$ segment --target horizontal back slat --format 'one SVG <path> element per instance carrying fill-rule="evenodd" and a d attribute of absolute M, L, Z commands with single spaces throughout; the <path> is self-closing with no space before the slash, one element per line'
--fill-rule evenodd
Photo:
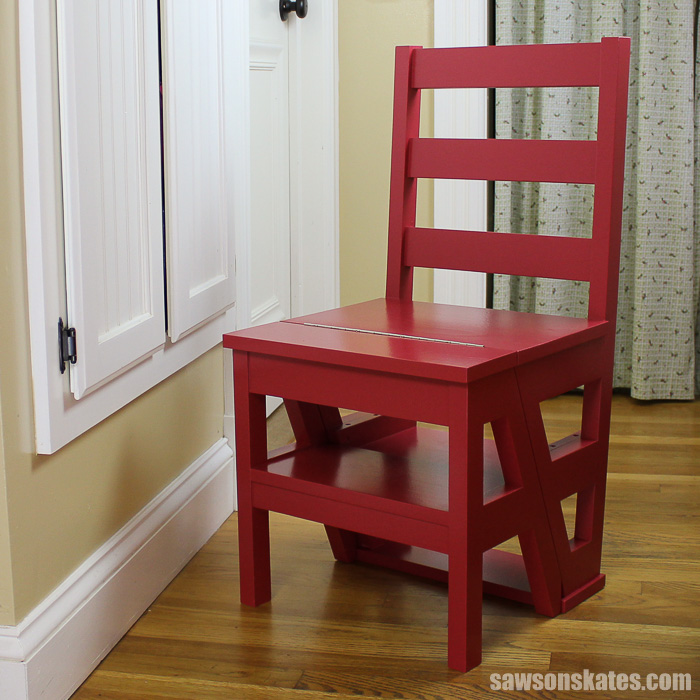
<path fill-rule="evenodd" d="M 403 264 L 407 266 L 454 270 L 458 270 L 586 281 L 590 279 L 592 239 L 522 234 L 466 231 L 410 227 L 405 230 Z"/>
<path fill-rule="evenodd" d="M 596 150 L 597 143 L 592 141 L 557 140 L 473 139 L 432 139 L 415 138 L 410 141 L 407 176 L 415 178 L 457 179 L 504 181 L 552 182 L 588 184 L 595 182 Z"/>
<path fill-rule="evenodd" d="M 624 140 L 630 39 L 622 37 L 608 38 L 592 44 L 495 46 L 424 49 L 420 47 L 397 47 L 387 274 L 387 297 L 411 299 L 414 266 L 586 281 L 590 282 L 589 317 L 615 319 L 621 204 L 625 148 Z M 427 229 L 416 228 L 415 197 L 418 178 L 594 184 L 595 202 L 591 239 L 521 234 Z M 419 139 L 418 102 L 422 89 L 461 88 L 574 87 L 597 87 L 598 97 L 597 139 L 592 141 L 535 139 Z"/>
<path fill-rule="evenodd" d="M 497 46 L 437 49 L 425 49 L 415 53 L 410 86 L 414 88 L 509 87 L 540 87 L 595 86 L 600 83 L 600 44 L 573 44 L 569 45 L 541 45 Z"/>

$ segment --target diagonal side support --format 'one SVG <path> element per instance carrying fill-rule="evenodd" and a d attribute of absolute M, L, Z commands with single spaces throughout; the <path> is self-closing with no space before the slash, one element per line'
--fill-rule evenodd
<path fill-rule="evenodd" d="M 564 610 L 569 609 L 602 588 L 605 580 L 600 571 L 610 418 L 611 391 L 603 385 L 605 353 L 588 351 L 584 364 L 581 357 L 567 357 L 567 353 L 541 361 L 519 367 L 517 371 L 525 418 L 562 580 L 562 603 Z M 540 406 L 542 401 L 559 395 L 584 385 L 584 400 L 581 432 L 552 444 L 548 443 Z M 573 494 L 578 494 L 574 538 L 570 541 L 562 508 L 562 501 Z"/>
<path fill-rule="evenodd" d="M 355 413 L 343 418 L 338 408 L 285 399 L 285 407 L 299 448 L 324 444 L 352 444 L 361 445 L 415 426 L 416 422 L 362 413 Z M 359 534 L 350 531 L 325 525 L 325 528 L 334 557 L 339 561 L 349 563 L 356 560 Z"/>
<path fill-rule="evenodd" d="M 499 403 L 506 406 L 501 416 L 491 423 L 507 490 L 517 488 L 522 492 L 522 506 L 512 514 L 516 529 L 512 534 L 518 537 L 533 603 L 538 613 L 555 617 L 560 611 L 561 577 L 557 557 L 549 527 L 549 522 L 533 453 L 522 399 L 516 377 L 514 372 L 504 376 L 498 390 Z"/>

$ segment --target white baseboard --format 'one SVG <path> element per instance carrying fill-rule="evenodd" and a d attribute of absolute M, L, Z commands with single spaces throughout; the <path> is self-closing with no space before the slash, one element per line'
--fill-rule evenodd
<path fill-rule="evenodd" d="M 234 487 L 233 455 L 226 439 L 221 439 L 202 455 L 148 505 L 75 571 L 16 627 L 0 627 L 0 698 L 11 700 L 64 700 L 70 696 L 152 602 L 233 511 Z"/>

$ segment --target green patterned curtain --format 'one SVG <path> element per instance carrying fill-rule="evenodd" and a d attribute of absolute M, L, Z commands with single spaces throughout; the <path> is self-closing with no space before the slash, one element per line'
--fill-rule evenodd
<path fill-rule="evenodd" d="M 595 42 L 606 36 L 630 36 L 632 47 L 617 340 L 614 386 L 631 388 L 632 396 L 641 399 L 691 399 L 700 393 L 700 177 L 699 102 L 696 7 L 693 0 L 591 0 L 496 0 L 496 40 L 497 44 Z M 598 92 L 588 88 L 572 89 L 496 90 L 496 135 L 505 138 L 562 138 L 585 139 L 594 137 Z M 591 234 L 593 186 L 528 183 L 495 183 L 495 229 L 499 231 L 584 236 Z M 579 316 L 587 313 L 587 284 L 552 280 L 496 276 L 494 280 L 494 307 Z"/>

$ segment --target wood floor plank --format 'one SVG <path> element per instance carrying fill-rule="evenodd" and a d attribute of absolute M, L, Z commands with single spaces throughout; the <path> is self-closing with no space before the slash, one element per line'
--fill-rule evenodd
<path fill-rule="evenodd" d="M 136 677 L 126 677 L 122 674 L 115 674 L 98 670 L 84 685 L 81 690 L 84 700 L 100 699 L 117 700 L 149 700 L 159 698 L 190 698 L 194 700 L 230 700 L 239 698 L 249 700 L 274 700 L 281 698 L 300 700 L 347 700 L 353 696 L 348 695 L 312 690 L 282 688 L 221 681 L 199 681 L 188 678 L 175 678 L 170 676 L 152 675 L 143 675 Z"/>

